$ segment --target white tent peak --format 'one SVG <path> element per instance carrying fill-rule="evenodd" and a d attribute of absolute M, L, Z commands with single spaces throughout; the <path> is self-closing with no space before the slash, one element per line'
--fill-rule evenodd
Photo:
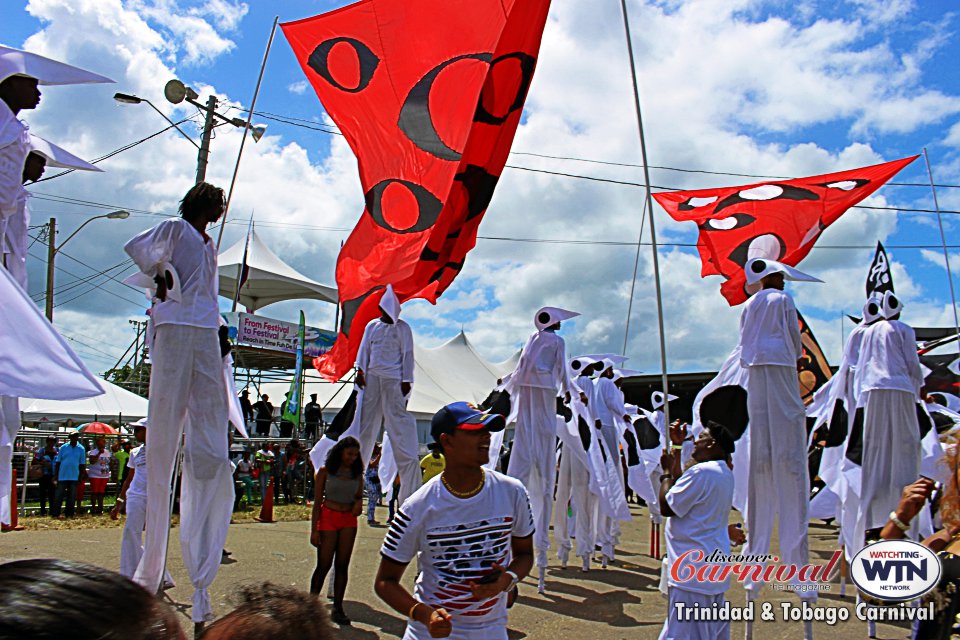
<path fill-rule="evenodd" d="M 336 288 L 315 281 L 302 274 L 281 260 L 261 239 L 256 232 L 252 230 L 248 247 L 245 237 L 218 255 L 219 294 L 230 299 L 235 296 L 238 279 L 241 273 L 245 249 L 247 253 L 248 276 L 240 292 L 239 302 L 251 312 L 277 302 L 295 299 L 316 299 L 336 304 L 338 300 Z"/>

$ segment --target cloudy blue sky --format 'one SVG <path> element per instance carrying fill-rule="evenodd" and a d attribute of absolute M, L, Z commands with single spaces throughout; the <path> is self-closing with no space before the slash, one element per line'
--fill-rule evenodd
<path fill-rule="evenodd" d="M 960 185 L 960 19 L 952 2 L 899 0 L 797 1 L 721 0 L 644 2 L 629 2 L 651 164 L 653 184 L 680 189 L 750 183 L 755 180 L 698 171 L 785 176 L 826 173 L 917 154 L 927 146 L 938 184 Z M 149 98 L 172 118 L 196 118 L 197 111 L 167 105 L 161 92 L 166 81 L 176 76 L 205 96 L 215 91 L 231 115 L 248 106 L 274 14 L 291 21 L 342 6 L 328 1 L 238 2 L 231 0 L 7 0 L 0 42 L 71 62 L 117 79 L 115 86 L 47 88 L 39 110 L 22 114 L 33 130 L 84 157 L 95 158 L 162 129 L 163 120 L 146 106 L 117 105 L 110 97 L 118 90 Z M 584 315 L 564 328 L 570 351 L 621 351 L 644 191 L 640 188 L 507 168 L 482 226 L 480 240 L 459 279 L 435 308 L 419 301 L 404 307 L 421 345 L 436 346 L 463 329 L 488 359 L 504 359 L 520 346 L 532 328 L 533 311 L 545 304 L 580 310 Z M 72 174 L 32 186 L 34 225 L 56 216 L 62 239 L 89 216 L 121 207 L 135 213 L 126 221 L 95 221 L 73 240 L 58 259 L 56 324 L 97 373 L 111 366 L 133 339 L 127 319 L 142 317 L 146 299 L 115 281 L 132 272 L 120 247 L 127 238 L 175 213 L 176 201 L 193 182 L 197 150 L 170 131 L 101 163 L 107 174 Z M 251 214 L 267 244 L 296 268 L 322 282 L 332 283 L 336 252 L 364 206 L 354 158 L 308 86 L 281 32 L 277 34 L 257 108 L 269 129 L 261 143 L 247 146 L 223 246 L 241 240 Z M 582 161 L 636 164 L 640 159 L 619 1 L 554 0 L 535 77 L 510 165 L 630 182 L 643 182 L 641 168 Z M 904 319 L 918 326 L 954 324 L 936 216 L 908 210 L 934 208 L 929 186 L 889 186 L 864 203 L 902 210 L 853 209 L 828 230 L 800 267 L 825 279 L 826 285 L 799 284 L 791 288 L 832 361 L 840 355 L 842 314 L 860 309 L 865 272 L 878 239 L 888 246 L 897 285 L 907 304 Z M 657 207 L 670 367 L 679 371 L 716 368 L 735 342 L 739 309 L 726 306 L 715 278 L 701 281 L 694 243 L 695 226 L 673 222 Z M 635 369 L 660 370 L 650 249 L 641 252 L 627 352 Z M 239 142 L 239 132 L 223 127 L 213 141 L 208 180 L 228 186 Z M 263 315 L 293 321 L 301 305 L 313 325 L 330 327 L 334 316 L 331 305 L 288 303 L 267 307 Z M 42 293 L 45 251 L 39 243 L 32 247 L 30 294 Z M 942 187 L 938 193 L 942 209 L 960 212 L 960 187 Z M 896 183 L 927 183 L 922 159 L 901 172 Z M 957 213 L 943 215 L 948 242 L 959 245 Z M 953 248 L 950 260 L 959 286 L 960 250 Z M 199 125 L 188 121 L 186 131 L 198 137 Z M 529 153 L 583 160 L 540 158 Z"/>

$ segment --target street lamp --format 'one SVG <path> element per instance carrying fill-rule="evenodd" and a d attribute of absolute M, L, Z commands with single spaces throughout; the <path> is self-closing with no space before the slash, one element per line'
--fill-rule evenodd
<path fill-rule="evenodd" d="M 164 96 L 171 104 L 179 104 L 185 101 L 196 107 L 206 114 L 200 146 L 198 145 L 174 123 L 154 105 L 150 101 L 131 94 L 116 93 L 113 98 L 118 102 L 124 104 L 138 104 L 144 101 L 148 104 L 194 144 L 199 149 L 196 182 L 200 183 L 204 180 L 208 161 L 211 135 L 214 128 L 223 124 L 230 124 L 239 128 L 249 128 L 254 141 L 258 142 L 266 130 L 266 125 L 248 125 L 246 121 L 240 118 L 231 119 L 217 112 L 218 100 L 215 95 L 209 96 L 205 105 L 198 102 L 199 94 L 178 80 L 172 79 L 164 86 Z"/>
<path fill-rule="evenodd" d="M 48 226 L 48 248 L 47 279 L 45 309 L 47 319 L 52 323 L 53 319 L 53 307 L 55 263 L 56 254 L 82 229 L 91 222 L 98 219 L 112 219 L 121 220 L 129 217 L 130 213 L 125 210 L 118 210 L 109 213 L 91 217 L 86 220 L 58 246 L 55 245 L 56 227 L 56 218 L 50 218 Z"/>

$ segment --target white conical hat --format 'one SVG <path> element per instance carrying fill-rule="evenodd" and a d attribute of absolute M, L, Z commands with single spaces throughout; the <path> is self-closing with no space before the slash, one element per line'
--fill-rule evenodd
<path fill-rule="evenodd" d="M 393 322 L 397 321 L 399 317 L 401 309 L 401 304 L 393 289 L 392 284 L 388 284 L 379 303 L 378 307 L 389 316 Z"/>
<path fill-rule="evenodd" d="M 886 291 L 883 296 L 881 315 L 886 319 L 890 319 L 902 312 L 903 304 L 901 300 L 897 297 L 893 291 Z"/>
<path fill-rule="evenodd" d="M 619 379 L 632 377 L 643 374 L 641 371 L 630 369 L 618 368 L 614 370 L 614 380 L 619 380 Z"/>
<path fill-rule="evenodd" d="M 0 45 L 0 82 L 9 77 L 18 75 L 37 79 L 40 85 L 59 85 L 105 83 L 114 83 L 111 79 L 95 73 L 33 53 Z"/>
<path fill-rule="evenodd" d="M 822 282 L 822 280 L 802 272 L 788 265 L 772 260 L 764 258 L 753 258 L 746 263 L 744 270 L 747 283 L 746 290 L 752 294 L 760 290 L 760 281 L 768 275 L 775 273 L 783 273 L 786 280 L 813 282 Z"/>
<path fill-rule="evenodd" d="M 871 324 L 882 317 L 882 298 L 873 294 L 865 303 L 863 309 L 863 318 L 862 322 L 865 324 Z"/>
<path fill-rule="evenodd" d="M 542 330 L 559 322 L 581 315 L 581 313 L 554 307 L 543 307 L 535 314 L 535 324 L 538 330 Z"/>
<path fill-rule="evenodd" d="M 569 361 L 568 366 L 573 375 L 577 376 L 581 375 L 584 369 L 596 363 L 597 359 L 587 356 L 577 356 L 579 357 L 573 358 Z"/>
<path fill-rule="evenodd" d="M 651 403 L 654 410 L 658 409 L 665 404 L 664 399 L 664 395 L 662 391 L 654 391 L 651 395 Z M 678 396 L 667 394 L 667 402 L 671 402 L 674 400 L 678 399 Z"/>
<path fill-rule="evenodd" d="M 607 370 L 615 367 L 616 363 L 612 360 L 608 358 L 605 358 L 600 361 L 602 364 L 600 371 L 600 373 L 605 373 Z"/>
<path fill-rule="evenodd" d="M 57 167 L 98 172 L 103 172 L 103 170 L 74 155 L 62 148 L 34 134 L 30 134 L 30 151 L 43 157 L 46 161 L 46 167 Z"/>

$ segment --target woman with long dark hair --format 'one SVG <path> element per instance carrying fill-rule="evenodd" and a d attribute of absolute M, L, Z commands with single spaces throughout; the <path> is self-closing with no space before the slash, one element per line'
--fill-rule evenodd
<path fill-rule="evenodd" d="M 360 456 L 360 444 L 354 437 L 342 438 L 329 452 L 324 465 L 316 472 L 315 497 L 312 515 L 311 544 L 317 548 L 317 566 L 311 579 L 311 593 L 318 594 L 331 567 L 335 564 L 333 611 L 331 615 L 332 622 L 342 625 L 350 625 L 350 620 L 343 610 L 343 601 L 348 578 L 348 570 L 357 532 L 357 516 L 361 515 L 364 478 L 364 466 Z"/>

